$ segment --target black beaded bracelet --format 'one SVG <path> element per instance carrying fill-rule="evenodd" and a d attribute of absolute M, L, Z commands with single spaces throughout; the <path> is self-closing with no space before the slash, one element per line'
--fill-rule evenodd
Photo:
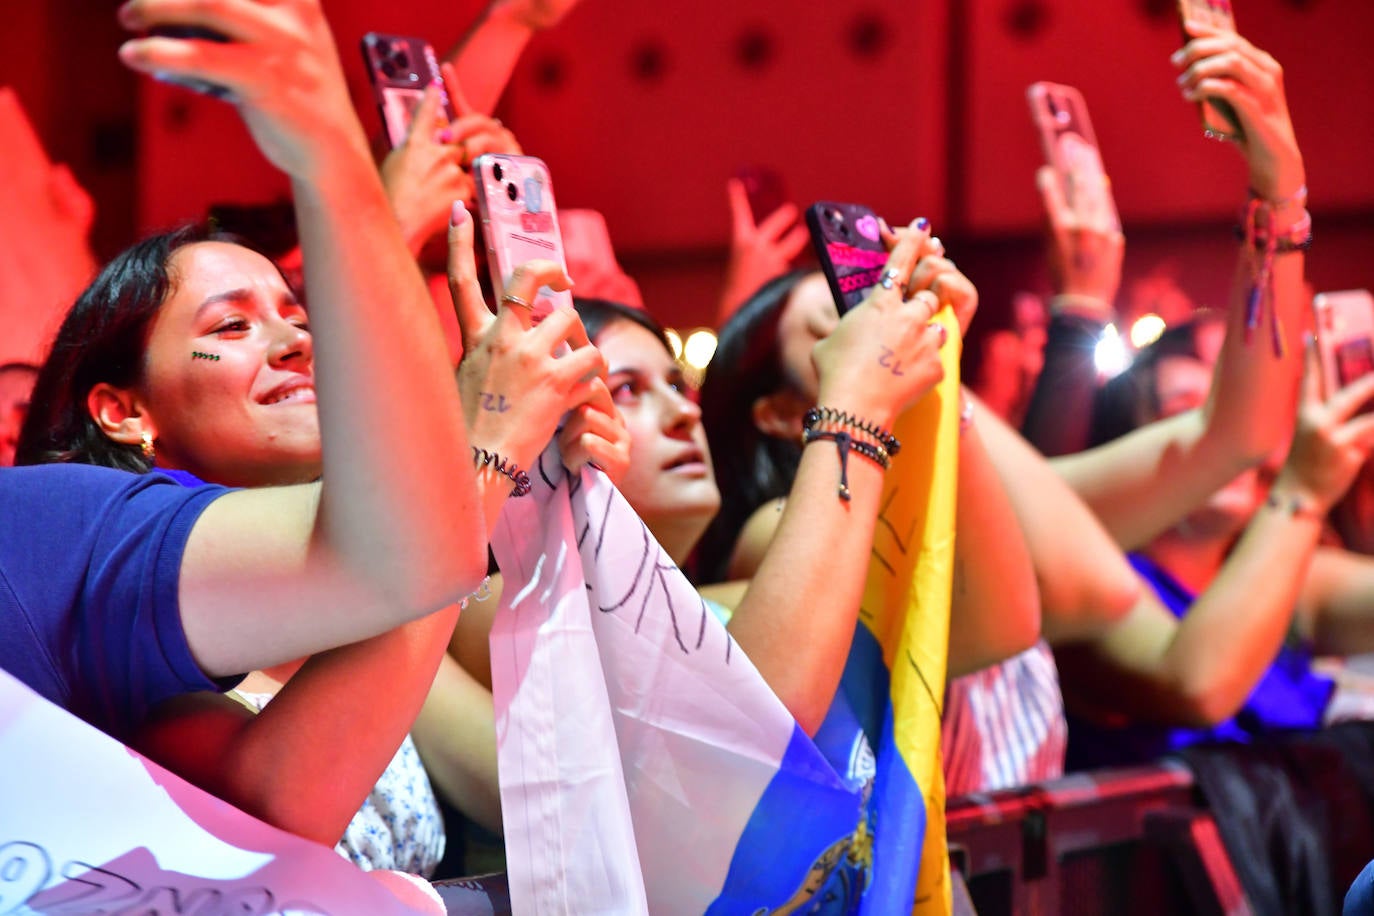
<path fill-rule="evenodd" d="M 475 465 L 492 468 L 495 472 L 509 479 L 514 485 L 514 489 L 510 495 L 517 498 L 525 496 L 531 492 L 532 487 L 529 475 L 515 464 L 495 452 L 475 446 L 471 446 Z"/>
<path fill-rule="evenodd" d="M 885 447 L 856 439 L 847 432 L 839 431 L 820 431 L 809 428 L 803 432 L 803 445 L 816 441 L 825 440 L 836 442 L 841 469 L 838 493 L 841 499 L 848 501 L 852 498 L 847 479 L 847 457 L 851 449 L 868 458 L 885 471 L 889 466 L 889 454 Z"/>
<path fill-rule="evenodd" d="M 823 422 L 852 428 L 873 438 L 881 445 L 887 455 L 896 456 L 900 450 L 901 444 L 894 435 L 882 427 L 865 421 L 847 412 L 824 406 L 816 406 L 809 409 L 803 417 L 803 431 L 813 430 Z"/>

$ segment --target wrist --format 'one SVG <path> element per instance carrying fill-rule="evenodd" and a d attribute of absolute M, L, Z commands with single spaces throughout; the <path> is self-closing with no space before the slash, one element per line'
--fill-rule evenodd
<path fill-rule="evenodd" d="M 1330 503 L 1312 490 L 1298 481 L 1281 474 L 1268 491 L 1265 504 L 1268 509 L 1296 518 L 1324 519 L 1330 509 Z"/>
<path fill-rule="evenodd" d="M 1105 323 L 1111 320 L 1114 316 L 1112 297 L 1094 293 L 1086 293 L 1069 290 L 1055 295 L 1049 301 L 1050 314 L 1066 314 L 1095 319 Z"/>

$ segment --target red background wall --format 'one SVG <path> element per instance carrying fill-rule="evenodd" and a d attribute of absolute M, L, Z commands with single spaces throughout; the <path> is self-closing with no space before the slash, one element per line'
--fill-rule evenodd
<path fill-rule="evenodd" d="M 1025 109 L 1024 87 L 1037 78 L 1077 84 L 1087 96 L 1130 240 L 1127 275 L 1154 271 L 1161 260 L 1201 299 L 1216 299 L 1230 276 L 1229 243 L 1220 241 L 1245 188 L 1236 152 L 1201 138 L 1194 110 L 1179 100 L 1167 56 L 1180 42 L 1170 0 L 905 0 L 846 0 L 841 3 L 585 0 L 560 27 L 531 44 L 499 111 L 531 152 L 550 162 L 563 206 L 592 206 L 604 211 L 623 262 L 640 281 L 651 309 L 672 324 L 709 324 L 728 230 L 723 182 L 742 163 L 777 167 L 798 203 L 825 197 L 868 201 L 895 220 L 927 215 L 984 292 L 984 326 L 1000 324 L 1010 291 L 1043 284 L 1036 237 L 1039 215 L 1031 177 L 1039 154 Z M 229 107 L 127 75 L 113 58 L 120 36 L 111 11 L 93 0 L 11 4 L 11 26 L 0 38 L 3 81 L 15 85 L 56 160 L 68 161 L 99 200 L 96 247 L 107 255 L 142 230 L 201 215 L 211 201 L 264 202 L 285 196 L 285 183 L 256 155 Z M 1237 4 L 1240 28 L 1285 63 L 1295 121 L 1307 160 L 1319 241 L 1310 262 L 1317 288 L 1374 285 L 1367 259 L 1374 241 L 1374 170 L 1369 167 L 1374 130 L 1374 5 L 1364 0 L 1244 0 Z M 416 0 L 404 3 L 326 0 L 364 123 L 377 125 L 356 43 L 367 29 L 422 34 L 442 49 L 457 39 L 480 4 L 470 0 Z"/>

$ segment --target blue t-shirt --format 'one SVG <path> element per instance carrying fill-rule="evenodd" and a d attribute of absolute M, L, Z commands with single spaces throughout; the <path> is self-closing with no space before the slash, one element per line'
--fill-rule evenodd
<path fill-rule="evenodd" d="M 1244 742 L 1286 730 L 1314 730 L 1322 726 L 1324 712 L 1335 686 L 1330 679 L 1311 672 L 1311 654 L 1299 648 L 1284 645 L 1234 717 L 1210 728 L 1188 728 L 1136 723 L 1120 727 L 1105 727 L 1071 715 L 1069 719 L 1068 767 L 1072 770 L 1143 763 L 1190 745 L 1226 741 Z M 1174 616 L 1182 619 L 1197 596 L 1143 555 L 1131 554 L 1127 558 Z"/>
<path fill-rule="evenodd" d="M 220 487 L 184 488 L 158 474 L 136 475 L 82 464 L 0 469 L 0 666 L 44 697 L 117 737 L 126 737 L 157 703 L 184 692 L 225 689 L 201 671 L 191 654 L 181 622 L 178 599 L 181 559 L 190 531 L 205 506 L 227 491 Z"/>

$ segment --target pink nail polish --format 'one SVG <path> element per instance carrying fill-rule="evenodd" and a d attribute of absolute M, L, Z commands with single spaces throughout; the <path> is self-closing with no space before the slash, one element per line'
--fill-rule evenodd
<path fill-rule="evenodd" d="M 462 200 L 455 200 L 452 205 L 450 221 L 450 225 L 454 227 L 459 227 L 468 222 L 470 216 Z"/>
<path fill-rule="evenodd" d="M 436 142 L 443 144 L 447 144 L 451 142 L 453 138 L 453 132 L 448 128 L 444 128 L 436 133 L 435 138 Z"/>

